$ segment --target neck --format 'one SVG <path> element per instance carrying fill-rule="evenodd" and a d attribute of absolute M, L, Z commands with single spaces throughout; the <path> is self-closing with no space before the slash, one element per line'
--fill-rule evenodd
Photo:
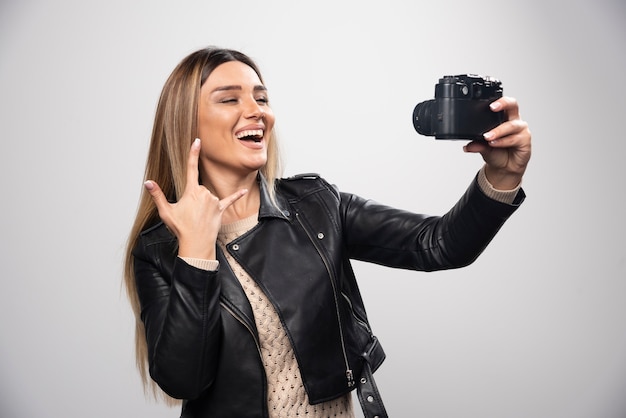
<path fill-rule="evenodd" d="M 248 193 L 236 201 L 224 211 L 222 218 L 222 224 L 228 224 L 246 218 L 258 213 L 260 205 L 260 189 L 257 180 L 257 172 L 254 172 L 244 177 L 212 176 L 205 181 L 203 179 L 203 184 L 215 195 L 220 199 L 223 199 L 242 189 L 247 189 Z"/>

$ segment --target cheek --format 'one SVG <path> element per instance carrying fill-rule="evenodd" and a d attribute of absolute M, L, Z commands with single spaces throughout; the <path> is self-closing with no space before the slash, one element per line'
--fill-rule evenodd
<path fill-rule="evenodd" d="M 233 124 L 230 120 L 223 115 L 213 112 L 213 113 L 201 115 L 198 120 L 198 131 L 201 138 L 207 138 L 218 136 L 223 136 L 225 132 L 227 133 L 232 130 Z"/>
<path fill-rule="evenodd" d="M 274 126 L 275 121 L 275 117 L 273 113 L 271 111 L 265 114 L 265 122 L 267 129 L 268 127 L 271 132 L 271 130 Z"/>
<path fill-rule="evenodd" d="M 201 137 L 206 136 L 209 132 L 212 125 L 210 118 L 205 114 L 204 115 L 200 115 L 198 118 L 198 132 Z"/>

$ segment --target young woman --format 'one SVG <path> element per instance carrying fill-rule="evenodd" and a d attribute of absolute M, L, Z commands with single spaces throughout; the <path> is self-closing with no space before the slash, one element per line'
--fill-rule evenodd
<path fill-rule="evenodd" d="M 136 318 L 136 345 L 138 366 L 145 383 L 150 385 L 148 374 L 168 396 L 183 400 L 181 417 L 354 417 L 350 393 L 356 388 L 366 417 L 387 416 L 372 376 L 384 359 L 384 352 L 371 331 L 349 259 L 358 259 L 397 268 L 427 271 L 461 267 L 473 262 L 525 197 L 519 186 L 530 156 L 530 131 L 520 118 L 516 100 L 504 97 L 491 104 L 494 111 L 505 111 L 509 120 L 484 135 L 486 140 L 469 143 L 464 150 L 481 153 L 486 163 L 455 207 L 442 217 L 415 214 L 385 206 L 338 190 L 315 174 L 281 179 L 278 149 L 273 129 L 275 120 L 260 72 L 252 60 L 240 52 L 209 47 L 190 54 L 176 67 L 164 86 L 157 109 L 147 163 L 145 187 L 127 248 L 125 283 Z"/>

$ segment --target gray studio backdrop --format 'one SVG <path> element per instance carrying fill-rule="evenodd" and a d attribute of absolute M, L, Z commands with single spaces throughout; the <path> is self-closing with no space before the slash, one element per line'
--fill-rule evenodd
<path fill-rule="evenodd" d="M 376 376 L 391 417 L 468 418 L 623 418 L 626 414 L 626 223 L 623 217 L 626 87 L 626 12 L 622 1 L 383 1 L 161 1 L 3 0 L 0 4 L 0 232 L 0 415 L 4 418 L 107 417 L 177 417 L 177 411 L 144 399 L 134 367 L 132 316 L 121 287 L 121 258 L 142 185 L 142 175 L 155 104 L 166 77 L 184 55 L 209 43 L 243 50 L 259 62 L 269 88 L 286 162 L 286 175 L 316 171 L 344 190 L 410 210 L 440 215 L 454 204 L 481 165 L 480 156 L 462 153 L 462 142 L 437 141 L 416 134 L 410 121 L 414 104 L 433 97 L 434 85 L 442 75 L 470 72 L 500 77 L 506 94 L 517 98 L 534 135 L 534 154 L 524 184 L 529 198 L 475 264 L 462 270 L 434 273 L 396 271 L 360 263 L 355 264 L 372 324 L 389 357 Z"/>

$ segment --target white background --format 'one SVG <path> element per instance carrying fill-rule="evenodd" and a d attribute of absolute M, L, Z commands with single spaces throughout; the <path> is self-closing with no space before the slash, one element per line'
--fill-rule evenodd
<path fill-rule="evenodd" d="M 433 97 L 435 83 L 441 75 L 469 72 L 500 77 L 506 94 L 517 98 L 533 133 L 534 154 L 523 185 L 529 197 L 477 262 L 466 269 L 428 274 L 402 271 L 355 263 L 370 319 L 388 355 L 376 379 L 391 416 L 442 418 L 623 418 L 626 414 L 626 227 L 623 211 L 626 101 L 626 8 L 621 0 L 555 1 L 313 1 L 165 1 L 1 0 L 0 5 L 0 286 L 0 415 L 5 418 L 100 417 L 177 417 L 177 411 L 144 399 L 133 359 L 133 319 L 121 285 L 121 260 L 138 199 L 156 99 L 168 74 L 185 55 L 208 44 L 239 49 L 257 59 L 268 85 L 286 160 L 286 175 L 316 171 L 343 189 L 406 209 L 433 214 L 444 213 L 462 193 L 481 165 L 480 156 L 462 153 L 462 141 L 440 141 L 417 135 L 410 122 L 414 104 Z"/>

